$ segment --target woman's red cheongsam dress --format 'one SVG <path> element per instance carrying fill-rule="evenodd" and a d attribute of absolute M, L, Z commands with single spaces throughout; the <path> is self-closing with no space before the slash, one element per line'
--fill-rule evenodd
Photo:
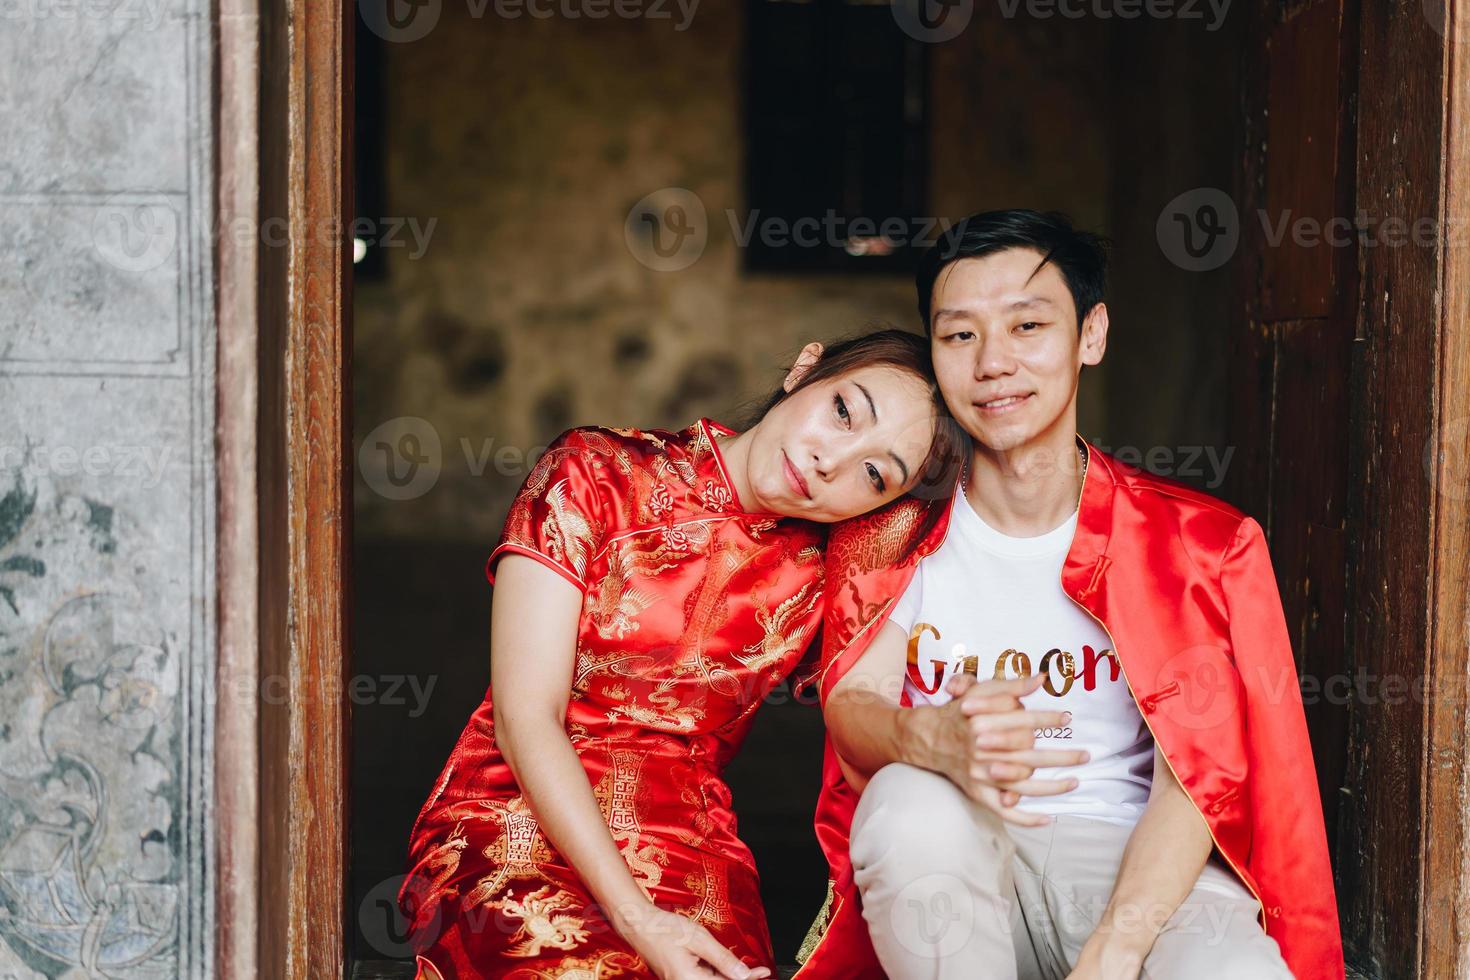
<path fill-rule="evenodd" d="M 681 432 L 590 427 L 568 430 L 540 458 L 517 496 L 486 570 L 505 552 L 527 555 L 553 568 L 584 593 L 565 729 L 583 765 L 611 834 L 640 886 L 656 905 L 696 920 L 749 965 L 775 967 L 752 854 L 739 838 L 722 769 L 739 747 L 763 698 L 800 663 L 821 622 L 824 528 L 814 523 L 743 512 L 711 434 L 732 434 L 729 429 L 702 418 Z M 409 919 L 421 977 L 597 978 L 652 974 L 601 914 L 574 869 L 547 840 L 496 745 L 489 691 L 460 737 L 416 822 L 400 904 Z"/>

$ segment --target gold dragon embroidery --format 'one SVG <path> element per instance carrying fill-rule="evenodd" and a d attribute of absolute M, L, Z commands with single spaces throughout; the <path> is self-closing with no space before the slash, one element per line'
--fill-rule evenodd
<path fill-rule="evenodd" d="M 552 885 L 544 885 L 518 901 L 510 891 L 501 905 L 502 911 L 508 918 L 521 919 L 522 923 L 505 952 L 511 956 L 538 956 L 547 947 L 563 950 L 571 950 L 587 940 L 589 934 L 581 917 L 566 912 L 576 906 L 575 896 L 559 888 L 551 895 Z"/>
<path fill-rule="evenodd" d="M 778 604 L 774 612 L 767 611 L 764 597 L 756 600 L 755 617 L 763 632 L 762 639 L 743 648 L 744 655 L 737 653 L 736 657 L 745 667 L 758 672 L 780 662 L 790 654 L 804 650 L 815 623 L 808 622 L 793 629 L 793 624 L 807 618 L 817 607 L 821 594 L 816 582 L 808 582 L 796 593 Z"/>
<path fill-rule="evenodd" d="M 638 615 L 651 606 L 659 597 L 657 592 L 632 586 L 628 583 L 639 561 L 640 553 L 620 543 L 611 547 L 607 573 L 593 596 L 589 597 L 586 609 L 599 635 L 606 639 L 622 639 L 629 633 L 639 630 Z"/>

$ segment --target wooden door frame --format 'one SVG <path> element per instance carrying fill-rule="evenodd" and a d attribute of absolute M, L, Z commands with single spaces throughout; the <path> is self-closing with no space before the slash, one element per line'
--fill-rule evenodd
<path fill-rule="evenodd" d="M 349 705 L 342 695 L 350 663 L 351 444 L 351 202 L 353 7 L 344 0 L 222 0 L 216 9 L 219 346 L 219 640 L 215 726 L 217 972 L 230 980 L 344 977 L 346 969 Z M 1359 715 L 1359 742 L 1390 745 L 1415 767 L 1409 778 L 1380 785 L 1361 807 L 1371 829 L 1355 839 L 1369 884 L 1391 871 L 1373 860 L 1374 835 L 1400 825 L 1406 802 L 1389 794 L 1412 786 L 1421 818 L 1413 872 L 1414 975 L 1470 980 L 1463 956 L 1470 919 L 1470 770 L 1463 752 L 1468 725 L 1463 679 L 1470 668 L 1470 499 L 1454 489 L 1470 479 L 1470 296 L 1470 246 L 1447 248 L 1366 250 L 1360 268 L 1359 336 L 1371 353 L 1361 409 L 1374 437 L 1361 439 L 1352 472 L 1366 476 L 1355 505 L 1384 531 L 1354 542 L 1353 635 L 1360 650 L 1416 651 L 1435 696 L 1406 718 Z M 1470 173 L 1470 43 L 1426 32 L 1417 1 L 1366 0 L 1361 12 L 1360 91 L 1380 83 L 1385 97 L 1360 100 L 1356 143 L 1357 201 L 1384 214 L 1436 214 L 1446 228 L 1470 228 L 1470 186 L 1450 176 Z M 1447 0 L 1451 30 L 1470 36 L 1470 0 Z M 1433 347 L 1429 358 L 1402 357 L 1393 345 L 1415 340 Z M 1426 505 L 1419 520 L 1402 520 L 1405 487 Z M 1370 924 L 1380 913 L 1376 891 L 1362 908 Z M 1367 961 L 1380 959 L 1371 941 L 1352 951 Z M 261 232 L 245 238 L 229 232 L 238 223 Z M 1431 392 L 1426 400 L 1400 397 L 1402 391 Z M 1394 561 L 1407 548 L 1423 562 Z"/>
<path fill-rule="evenodd" d="M 218 975 L 229 980 L 325 979 L 346 975 L 350 701 L 344 696 L 350 665 L 352 492 L 351 355 L 352 78 L 354 7 L 349 0 L 220 0 L 215 18 L 219 54 L 216 103 L 220 378 L 220 639 L 215 747 Z"/>
<path fill-rule="evenodd" d="M 1468 50 L 1470 3 L 1445 0 L 1448 30 L 1435 30 L 1438 0 L 1255 0 L 1248 46 L 1258 70 L 1246 73 L 1247 134 L 1241 190 L 1245 256 L 1240 266 L 1243 327 L 1236 338 L 1232 442 L 1239 444 L 1247 508 L 1269 523 L 1287 607 L 1302 619 L 1304 670 L 1321 682 L 1338 673 L 1422 684 L 1427 697 L 1354 699 L 1345 709 L 1316 705 L 1314 739 L 1327 754 L 1318 758 L 1331 832 L 1348 965 L 1368 977 L 1470 977 L 1464 955 L 1470 899 L 1466 703 L 1470 465 L 1470 231 L 1466 182 L 1470 177 L 1470 54 Z M 1267 247 L 1257 214 L 1279 222 L 1289 207 L 1293 217 L 1367 216 L 1375 221 L 1354 246 L 1292 249 L 1290 240 Z M 1303 461 L 1282 459 L 1312 424 L 1276 416 L 1304 405 L 1346 412 L 1348 435 L 1339 445 L 1337 419 L 1309 450 L 1312 465 L 1326 470 L 1302 481 Z M 1318 113 L 1330 90 L 1316 103 L 1271 74 L 1278 63 L 1286 74 L 1324 70 L 1328 50 L 1337 58 L 1342 90 L 1330 121 Z M 1283 498 L 1292 491 L 1335 495 L 1331 527 L 1304 527 L 1302 503 Z M 1388 219 L 1433 221 L 1435 244 L 1385 230 Z M 1346 540 L 1314 554 L 1307 545 L 1320 529 L 1328 540 L 1341 527 Z M 1335 554 L 1345 580 L 1324 584 L 1327 554 Z M 1337 375 L 1337 353 L 1350 349 L 1350 378 Z M 1303 170 L 1335 156 L 1334 173 Z M 1302 394 L 1304 384 L 1322 384 L 1327 391 Z"/>
<path fill-rule="evenodd" d="M 1350 960 L 1369 976 L 1467 979 L 1470 967 L 1465 955 L 1470 908 L 1470 815 L 1467 811 L 1466 707 L 1470 606 L 1470 310 L 1470 107 L 1470 2 L 1447 0 L 1444 35 L 1430 28 L 1430 3 L 1367 2 L 1359 9 L 1359 90 L 1355 162 L 1357 207 L 1372 216 L 1432 217 L 1440 230 L 1435 247 L 1379 245 L 1360 249 L 1354 411 L 1357 422 L 1348 496 L 1363 532 L 1349 543 L 1350 594 L 1349 637 L 1355 665 L 1379 674 L 1423 675 L 1428 697 L 1356 710 L 1350 736 L 1354 766 L 1339 852 L 1340 901 Z M 1406 814 L 1420 817 L 1414 834 L 1403 834 Z"/>

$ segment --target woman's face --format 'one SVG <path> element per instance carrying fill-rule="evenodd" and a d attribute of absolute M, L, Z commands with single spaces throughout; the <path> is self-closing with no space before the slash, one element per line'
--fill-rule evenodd
<path fill-rule="evenodd" d="M 746 503 L 751 509 L 827 523 L 840 521 L 871 511 L 907 492 L 914 484 L 934 438 L 935 414 L 926 384 L 910 372 L 884 366 L 862 368 L 801 388 L 774 407 L 752 430 L 746 480 L 755 499 Z"/>

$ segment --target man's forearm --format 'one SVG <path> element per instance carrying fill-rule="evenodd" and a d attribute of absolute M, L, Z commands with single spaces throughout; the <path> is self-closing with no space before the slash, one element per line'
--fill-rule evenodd
<path fill-rule="evenodd" d="M 1084 955 L 1094 953 L 1107 960 L 1136 962 L 1140 967 L 1166 923 L 1193 889 L 1214 845 L 1206 824 L 1181 787 L 1175 785 L 1152 795 L 1127 843 L 1111 897 Z"/>
<path fill-rule="evenodd" d="M 931 706 L 900 707 L 875 696 L 865 697 L 859 692 L 841 692 L 834 695 L 825 708 L 828 726 L 833 742 L 850 782 L 860 791 L 870 777 L 885 765 L 899 762 L 939 771 L 938 753 L 935 747 L 940 734 L 937 710 Z"/>

